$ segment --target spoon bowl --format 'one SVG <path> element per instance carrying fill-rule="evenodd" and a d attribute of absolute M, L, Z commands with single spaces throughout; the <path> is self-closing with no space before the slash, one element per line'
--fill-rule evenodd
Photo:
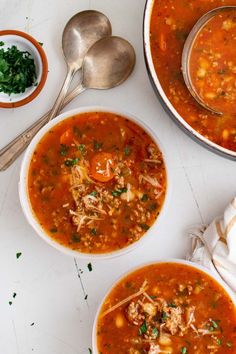
<path fill-rule="evenodd" d="M 135 64 L 135 51 L 129 42 L 119 37 L 114 36 L 101 39 L 93 45 L 87 53 L 84 60 L 82 68 L 82 74 L 83 78 L 82 83 L 85 88 L 102 89 L 109 89 L 118 85 L 125 81 L 131 73 Z"/>
<path fill-rule="evenodd" d="M 102 38 L 110 36 L 112 32 L 111 24 L 107 17 L 103 13 L 93 10 L 88 10 L 79 13 L 73 16 L 68 22 L 63 32 L 62 41 L 62 46 L 66 62 L 67 62 L 68 66 L 71 66 L 76 69 L 80 69 L 82 65 L 85 55 L 91 46 L 96 42 Z"/>

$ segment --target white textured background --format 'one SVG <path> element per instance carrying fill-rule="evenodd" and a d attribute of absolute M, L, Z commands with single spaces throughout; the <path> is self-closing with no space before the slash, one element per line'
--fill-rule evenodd
<path fill-rule="evenodd" d="M 0 110 L 0 148 L 50 108 L 65 75 L 66 69 L 60 46 L 63 28 L 68 19 L 77 12 L 87 9 L 96 9 L 105 13 L 111 20 L 114 34 L 125 37 L 134 45 L 137 56 L 137 63 L 133 74 L 125 84 L 110 91 L 87 91 L 69 105 L 67 109 L 88 105 L 104 105 L 128 111 L 138 116 L 155 130 L 162 142 L 168 154 L 173 185 L 170 204 L 165 217 L 153 235 L 141 248 L 129 254 L 122 259 L 93 263 L 93 271 L 89 272 L 87 268 L 88 261 L 77 261 L 79 267 L 83 272 L 79 281 L 73 259 L 58 252 L 42 241 L 27 224 L 20 208 L 17 188 L 21 158 L 8 170 L 0 175 L 0 354 L 79 354 L 88 353 L 88 349 L 91 345 L 91 332 L 94 315 L 98 304 L 107 289 L 118 276 L 127 269 L 142 262 L 167 257 L 184 257 L 189 245 L 186 231 L 191 224 L 206 223 L 219 213 L 236 193 L 236 163 L 224 159 L 214 155 L 196 144 L 186 136 L 174 125 L 157 100 L 149 82 L 144 64 L 142 48 L 142 21 L 144 0 L 9 0 L 0 0 L 0 29 L 17 29 L 28 32 L 44 45 L 49 63 L 49 75 L 45 88 L 37 99 L 28 105 L 14 110 Z M 22 252 L 22 256 L 17 260 L 16 252 Z M 88 301 L 84 301 L 84 291 L 88 296 Z M 14 291 L 18 295 L 12 299 Z M 12 307 L 7 303 L 13 301 Z"/>

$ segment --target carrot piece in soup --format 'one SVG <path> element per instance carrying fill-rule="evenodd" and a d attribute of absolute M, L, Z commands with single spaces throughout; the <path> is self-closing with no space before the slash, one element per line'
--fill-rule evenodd
<path fill-rule="evenodd" d="M 73 129 L 68 129 L 61 135 L 60 140 L 60 144 L 62 144 L 67 145 L 72 143 L 73 142 L 74 134 L 72 130 Z"/>
<path fill-rule="evenodd" d="M 166 51 L 167 47 L 167 45 L 164 34 L 162 33 L 160 34 L 159 43 L 160 49 L 164 52 Z"/>
<path fill-rule="evenodd" d="M 115 165 L 114 162 L 113 155 L 110 153 L 104 152 L 100 152 L 93 157 L 91 161 L 90 173 L 92 178 L 100 182 L 107 182 L 111 180 L 114 176 L 113 170 Z"/>

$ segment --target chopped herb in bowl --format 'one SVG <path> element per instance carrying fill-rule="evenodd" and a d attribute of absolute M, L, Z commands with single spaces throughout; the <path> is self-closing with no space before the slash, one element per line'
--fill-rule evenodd
<path fill-rule="evenodd" d="M 28 88 L 34 85 L 37 86 L 36 77 L 36 68 L 34 60 L 31 55 L 28 51 L 21 51 L 14 45 L 6 49 L 0 47 L 0 92 L 3 92 L 9 95 L 23 93 Z"/>

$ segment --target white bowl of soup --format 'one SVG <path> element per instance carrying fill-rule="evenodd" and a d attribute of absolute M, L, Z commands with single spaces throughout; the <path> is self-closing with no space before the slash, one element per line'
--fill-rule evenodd
<path fill-rule="evenodd" d="M 134 269 L 120 278 L 112 287 L 103 299 L 96 316 L 93 329 L 93 353 L 114 354 L 178 354 L 207 354 L 211 353 L 220 354 L 235 353 L 236 349 L 236 301 L 235 294 L 227 287 L 223 281 L 201 266 L 187 261 L 174 259 L 147 264 Z"/>
<path fill-rule="evenodd" d="M 103 258 L 120 255 L 133 249 L 149 235 L 155 232 L 158 238 L 156 225 L 164 211 L 169 187 L 169 180 L 167 174 L 166 162 L 160 142 L 153 131 L 137 118 L 129 114 L 104 107 L 85 107 L 64 113 L 43 127 L 30 144 L 25 154 L 21 168 L 19 190 L 21 205 L 27 219 L 38 235 L 57 249 L 73 256 Z"/>

